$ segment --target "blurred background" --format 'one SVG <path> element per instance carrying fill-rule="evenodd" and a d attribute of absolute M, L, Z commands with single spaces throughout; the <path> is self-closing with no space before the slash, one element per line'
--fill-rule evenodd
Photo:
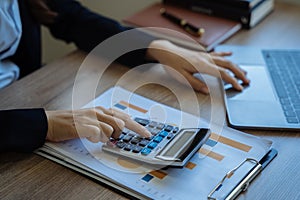
<path fill-rule="evenodd" d="M 121 22 L 121 20 L 139 10 L 155 2 L 160 2 L 160 0 L 79 0 L 83 5 L 96 12 L 100 13 L 105 16 L 109 17 Z M 55 59 L 59 58 L 76 49 L 76 47 L 72 44 L 66 44 L 65 42 L 57 40 L 52 37 L 47 29 L 43 27 L 42 30 L 43 40 L 42 38 L 43 56 L 43 63 L 48 63 Z M 280 2 L 295 3 L 300 4 L 300 0 L 275 0 L 276 2 Z M 275 9 L 276 11 L 276 6 Z"/>
<path fill-rule="evenodd" d="M 121 22 L 122 19 L 147 6 L 155 2 L 160 2 L 160 0 L 79 0 L 82 4 L 90 9 L 103 15 L 117 20 Z M 59 58 L 76 49 L 75 45 L 71 44 L 67 44 L 63 41 L 58 40 L 52 37 L 47 28 L 43 27 L 42 32 L 43 63 L 45 64 L 50 62 L 55 59 Z"/>

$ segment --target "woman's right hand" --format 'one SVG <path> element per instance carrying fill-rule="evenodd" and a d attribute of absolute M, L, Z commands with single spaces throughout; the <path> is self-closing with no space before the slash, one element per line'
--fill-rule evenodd
<path fill-rule="evenodd" d="M 92 108 L 76 110 L 68 110 L 46 111 L 46 113 L 48 120 L 48 130 L 46 139 L 49 141 L 56 142 L 62 141 L 75 138 L 86 138 L 92 142 L 102 142 L 104 143 L 109 141 L 110 137 L 118 138 L 125 127 L 139 134 L 144 137 L 150 137 L 151 133 L 143 126 L 132 120 L 130 116 L 123 112 L 119 111 L 115 109 L 108 109 L 101 107 L 95 107 L 97 108 Z"/>

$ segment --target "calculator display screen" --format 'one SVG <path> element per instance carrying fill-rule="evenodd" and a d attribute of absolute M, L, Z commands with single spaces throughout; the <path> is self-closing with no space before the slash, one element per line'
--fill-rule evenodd
<path fill-rule="evenodd" d="M 196 133 L 193 131 L 185 131 L 176 142 L 176 143 L 173 144 L 172 147 L 170 147 L 165 153 L 164 151 L 164 156 L 167 156 L 172 157 L 178 153 L 178 152 L 181 148 L 181 147 L 186 145 L 186 142 Z"/>

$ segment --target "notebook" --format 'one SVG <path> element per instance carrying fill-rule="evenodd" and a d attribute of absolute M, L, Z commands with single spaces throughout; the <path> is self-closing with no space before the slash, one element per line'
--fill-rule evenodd
<path fill-rule="evenodd" d="M 252 47 L 246 47 L 222 45 L 216 48 L 217 51 L 232 51 L 233 55 L 227 58 L 238 64 L 248 72 L 248 76 L 251 81 L 250 85 L 245 87 L 244 91 L 240 93 L 230 88 L 226 90 L 225 95 L 226 105 L 228 120 L 231 126 L 239 128 L 282 129 L 300 130 L 300 49 L 260 49 Z"/>
<path fill-rule="evenodd" d="M 230 20 L 211 16 L 191 11 L 187 9 L 175 6 L 162 4 L 160 3 L 156 3 L 128 17 L 123 20 L 126 24 L 136 27 L 156 27 L 168 29 L 172 30 L 177 32 L 165 30 L 152 30 L 148 31 L 153 35 L 160 38 L 165 38 L 178 44 L 195 49 L 201 49 L 200 45 L 207 51 L 211 51 L 216 45 L 221 43 L 233 35 L 241 29 L 241 23 Z M 167 12 L 172 14 L 181 19 L 183 19 L 197 27 L 205 28 L 205 33 L 200 37 L 195 36 L 188 33 L 183 29 L 179 26 L 173 23 L 169 20 L 160 15 L 160 8 L 165 8 Z"/>

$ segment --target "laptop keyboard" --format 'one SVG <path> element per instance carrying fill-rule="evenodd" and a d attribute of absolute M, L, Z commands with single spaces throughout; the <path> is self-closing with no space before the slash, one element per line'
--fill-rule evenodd
<path fill-rule="evenodd" d="M 300 124 L 300 50 L 263 50 L 262 52 L 269 71 L 271 77 L 276 91 L 286 118 L 287 122 L 291 124 Z"/>

